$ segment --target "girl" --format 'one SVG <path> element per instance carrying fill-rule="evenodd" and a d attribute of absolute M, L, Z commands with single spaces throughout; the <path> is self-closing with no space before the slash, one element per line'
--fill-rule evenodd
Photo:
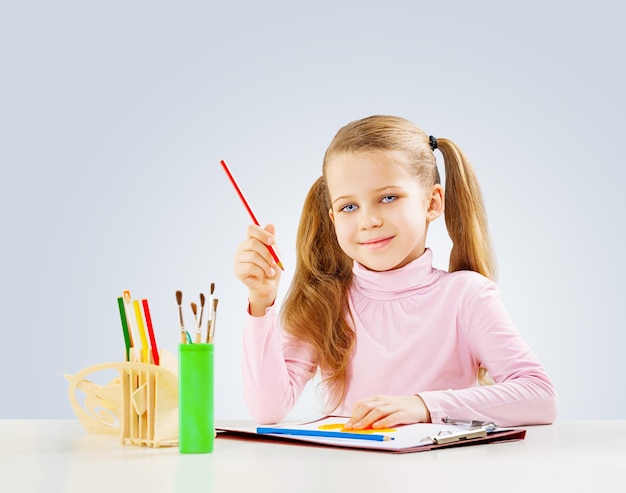
<path fill-rule="evenodd" d="M 325 153 L 322 176 L 315 182 L 304 203 L 297 238 L 297 261 L 294 277 L 279 315 L 274 305 L 281 273 L 266 246 L 274 244 L 274 227 L 249 226 L 247 237 L 235 255 L 235 274 L 249 289 L 249 315 L 244 332 L 244 394 L 250 413 L 261 424 L 281 421 L 293 406 L 307 382 L 320 370 L 323 377 L 325 412 L 348 417 L 347 429 L 382 428 L 418 422 L 440 422 L 445 418 L 494 421 L 503 426 L 552 423 L 557 409 L 555 391 L 543 368 L 514 327 L 499 299 L 493 258 L 481 193 L 470 163 L 451 140 L 429 137 L 404 118 L 374 116 L 350 123 L 339 130 Z M 445 212 L 446 225 L 453 244 L 448 272 L 432 268 L 432 252 L 425 246 L 429 224 Z M 445 166 L 445 195 L 435 161 L 435 148 L 443 154 Z"/>

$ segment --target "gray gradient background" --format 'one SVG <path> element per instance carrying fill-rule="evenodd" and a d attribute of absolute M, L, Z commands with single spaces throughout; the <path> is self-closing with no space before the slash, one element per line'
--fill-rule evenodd
<path fill-rule="evenodd" d="M 232 274 L 232 258 L 250 220 L 217 163 L 226 159 L 262 222 L 275 222 L 286 271 L 281 289 L 283 295 L 293 271 L 295 231 L 304 195 L 319 173 L 323 152 L 338 128 L 349 121 L 378 112 L 409 117 L 427 132 L 455 140 L 470 157 L 481 179 L 498 259 L 502 297 L 521 333 L 543 362 L 560 395 L 560 418 L 626 418 L 623 264 L 624 163 L 623 152 L 625 97 L 623 11 L 618 2 L 424 2 L 320 1 L 297 7 L 294 2 L 54 2 L 4 2 L 0 10 L 0 119 L 1 311 L 0 368 L 2 376 L 0 418 L 73 418 L 63 374 L 102 362 L 121 360 L 124 347 L 115 298 L 128 288 L 135 298 L 149 298 L 160 347 L 175 353 L 178 340 L 175 289 L 183 289 L 188 320 L 192 317 L 188 303 L 215 281 L 219 303 L 216 363 L 216 417 L 249 418 L 241 394 L 241 339 L 247 292 Z M 437 267 L 446 268 L 449 244 L 442 219 L 429 233 Z M 318 412 L 314 389 L 308 388 L 291 417 L 303 417 Z"/>

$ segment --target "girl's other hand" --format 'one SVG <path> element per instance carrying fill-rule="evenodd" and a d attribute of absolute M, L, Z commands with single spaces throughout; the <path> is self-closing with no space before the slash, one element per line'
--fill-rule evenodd
<path fill-rule="evenodd" d="M 237 278 L 245 284 L 249 291 L 249 311 L 252 316 L 261 316 L 265 314 L 265 310 L 274 303 L 277 294 L 281 270 L 274 260 L 268 248 L 272 245 L 275 250 L 275 227 L 270 223 L 264 229 L 259 226 L 250 225 L 247 230 L 247 238 L 238 247 L 234 261 L 234 272 Z"/>
<path fill-rule="evenodd" d="M 430 414 L 423 400 L 418 395 L 406 396 L 387 396 L 379 395 L 373 397 L 361 400 L 356 402 L 353 408 L 352 416 L 344 426 L 345 429 L 388 428 L 399 425 L 416 423 L 421 422 L 431 422 Z"/>

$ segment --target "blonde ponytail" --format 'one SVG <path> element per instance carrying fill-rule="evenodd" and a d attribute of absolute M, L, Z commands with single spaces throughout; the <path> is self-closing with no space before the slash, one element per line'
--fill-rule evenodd
<path fill-rule="evenodd" d="M 488 229 L 487 218 L 481 191 L 475 174 L 469 161 L 462 151 L 451 141 L 443 138 L 437 138 L 438 149 L 443 153 L 445 168 L 445 220 L 448 232 L 453 244 L 450 256 L 449 271 L 470 270 L 477 272 L 495 281 L 496 277 L 496 264 Z"/>

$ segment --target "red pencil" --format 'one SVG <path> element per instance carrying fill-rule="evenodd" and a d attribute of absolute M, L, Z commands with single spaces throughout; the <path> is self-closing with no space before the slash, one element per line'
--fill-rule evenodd
<path fill-rule="evenodd" d="M 159 365 L 159 356 L 155 337 L 150 313 L 147 299 L 143 299 L 142 303 L 148 331 L 153 358 L 154 365 Z"/>
<path fill-rule="evenodd" d="M 229 169 L 224 160 L 220 161 L 222 167 L 226 173 L 233 186 L 255 225 L 260 226 L 260 224 L 249 205 L 242 192 L 231 173 Z M 266 246 L 279 267 L 284 270 L 283 265 L 272 246 Z"/>

